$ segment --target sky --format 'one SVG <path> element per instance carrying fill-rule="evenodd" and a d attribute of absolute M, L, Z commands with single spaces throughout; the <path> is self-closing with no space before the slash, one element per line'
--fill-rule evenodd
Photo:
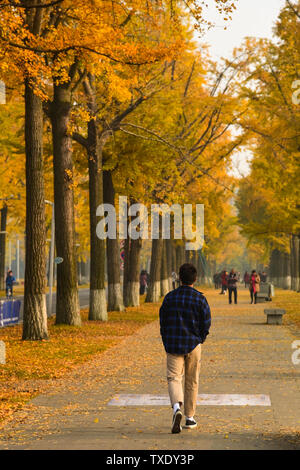
<path fill-rule="evenodd" d="M 205 34 L 202 41 L 210 45 L 210 53 L 213 59 L 217 60 L 223 57 L 230 58 L 232 54 L 233 49 L 241 44 L 244 38 L 248 36 L 257 37 L 272 38 L 272 29 L 278 16 L 280 11 L 285 4 L 285 0 L 236 0 L 237 9 L 232 16 L 232 20 L 228 22 L 223 21 L 220 15 L 216 12 L 214 6 L 209 7 L 208 18 L 214 22 L 216 26 Z M 243 152 L 233 156 L 233 162 L 234 168 L 232 172 L 235 176 L 239 177 L 245 175 L 249 172 L 249 165 L 247 161 L 251 156 L 248 152 Z M 228 30 L 223 30 L 226 23 Z M 213 5 L 213 0 L 208 2 Z"/>

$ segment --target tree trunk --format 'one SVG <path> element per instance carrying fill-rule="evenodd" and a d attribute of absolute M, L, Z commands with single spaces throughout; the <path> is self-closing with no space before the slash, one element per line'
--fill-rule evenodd
<path fill-rule="evenodd" d="M 5 265 L 6 245 L 6 237 L 7 215 L 7 206 L 5 203 L 3 207 L 1 210 L 0 236 L 0 289 L 5 289 Z M 8 268 L 11 269 L 11 267 Z"/>
<path fill-rule="evenodd" d="M 140 254 L 142 246 L 142 239 L 131 240 L 128 233 L 124 248 L 125 254 L 124 266 L 123 289 L 123 298 L 125 307 L 132 306 L 139 306 L 139 299 L 140 277 Z M 127 226 L 129 226 L 132 217 L 128 216 L 127 221 Z M 129 202 L 134 203 L 132 200 Z"/>
<path fill-rule="evenodd" d="M 269 279 L 271 283 L 276 284 L 275 279 L 275 258 L 276 254 L 275 250 L 272 250 L 270 258 L 269 269 Z"/>
<path fill-rule="evenodd" d="M 198 261 L 199 251 L 195 251 L 197 250 L 193 251 L 192 262 L 192 263 L 195 267 L 197 270 Z M 198 271 L 197 272 L 197 277 L 196 284 L 199 284 Z"/>
<path fill-rule="evenodd" d="M 161 281 L 160 279 L 161 285 L 161 297 L 164 297 L 170 290 L 169 285 L 168 272 L 167 253 L 166 240 L 162 240 L 163 247 L 162 250 L 161 272 Z"/>
<path fill-rule="evenodd" d="M 90 274 L 90 292 L 89 315 L 89 320 L 94 320 L 107 321 L 107 306 L 105 284 L 105 240 L 99 239 L 96 233 L 97 220 L 96 213 L 97 207 L 103 203 L 103 182 L 102 159 L 102 144 L 98 129 L 96 120 L 92 119 L 88 124 L 88 154 L 89 176 L 89 196 L 90 218 L 90 239 L 91 251 Z"/>
<path fill-rule="evenodd" d="M 140 276 L 140 255 L 142 244 L 142 240 L 130 240 L 129 237 L 125 240 L 125 255 L 124 270 L 123 291 L 124 303 L 125 307 L 132 306 L 139 306 L 139 292 L 140 284 L 139 280 Z"/>
<path fill-rule="evenodd" d="M 292 235 L 290 239 L 290 259 L 291 277 L 291 289 L 294 290 L 295 284 L 295 266 L 294 247 L 294 235 Z M 270 264 L 270 269 L 271 267 L 271 262 Z"/>
<path fill-rule="evenodd" d="M 212 264 L 212 263 L 210 259 L 207 259 L 206 262 L 206 284 L 209 284 L 207 285 L 212 286 L 213 284 Z"/>
<path fill-rule="evenodd" d="M 275 268 L 276 276 L 275 275 L 276 283 L 277 287 L 281 287 L 281 254 L 279 250 L 276 250 L 275 264 Z"/>
<path fill-rule="evenodd" d="M 212 264 L 213 268 L 213 273 L 212 273 L 213 275 L 217 273 L 217 264 L 215 258 L 213 261 L 213 266 Z M 198 251 L 197 254 L 198 255 L 199 255 Z"/>
<path fill-rule="evenodd" d="M 127 289 L 127 300 L 126 307 L 131 306 L 139 306 L 140 304 L 139 300 L 140 280 L 140 255 L 142 246 L 142 242 L 141 238 L 136 240 L 130 240 L 130 251 L 129 274 L 128 278 L 129 282 Z"/>
<path fill-rule="evenodd" d="M 120 256 L 119 239 L 110 239 L 108 238 L 106 242 L 107 264 L 108 290 L 108 311 L 124 311 L 123 294 L 121 289 L 120 274 Z M 104 203 L 108 203 L 115 206 L 115 192 L 114 190 L 111 171 L 103 171 L 103 191 Z"/>
<path fill-rule="evenodd" d="M 176 246 L 173 240 L 172 242 L 172 271 L 176 271 L 174 272 L 178 273 L 178 269 L 179 269 L 178 265 L 177 260 Z"/>
<path fill-rule="evenodd" d="M 78 294 L 75 243 L 73 180 L 72 143 L 68 130 L 71 106 L 71 93 L 66 85 L 54 85 L 54 96 L 52 104 L 51 114 L 53 141 L 54 190 L 55 210 L 55 224 L 56 246 L 57 256 L 63 258 L 63 262 L 57 266 L 56 322 L 56 324 L 81 325 L 80 311 Z"/>
<path fill-rule="evenodd" d="M 176 271 L 178 275 L 179 271 L 179 270 L 182 263 L 181 262 L 181 247 L 182 246 L 178 245 L 176 247 Z"/>
<path fill-rule="evenodd" d="M 151 263 L 150 272 L 150 284 L 148 289 L 146 298 L 145 302 L 158 302 L 160 299 L 160 288 L 161 264 L 163 243 L 163 239 L 153 239 L 152 242 Z"/>
<path fill-rule="evenodd" d="M 23 340 L 40 340 L 48 338 L 47 325 L 47 318 L 45 288 L 46 280 L 46 251 L 45 208 L 44 179 L 43 150 L 43 112 L 41 100 L 34 93 L 27 80 L 25 83 L 25 136 L 26 158 L 26 253 L 24 299 L 23 324 Z"/>
<path fill-rule="evenodd" d="M 300 238 L 297 234 L 295 237 L 294 243 L 295 241 L 295 249 L 294 253 L 295 259 L 295 291 L 298 292 L 300 291 Z"/>
<path fill-rule="evenodd" d="M 272 253 L 272 281 L 275 286 L 277 286 L 277 258 L 278 254 L 276 248 Z"/>
<path fill-rule="evenodd" d="M 203 255 L 201 249 L 198 254 L 198 261 L 197 270 L 198 274 L 199 284 L 205 284 L 205 267 Z"/>
<path fill-rule="evenodd" d="M 185 250 L 184 257 L 185 257 L 184 262 L 187 263 L 192 263 L 192 251 L 188 250 Z"/>
<path fill-rule="evenodd" d="M 130 255 L 130 240 L 128 236 L 127 235 L 127 239 L 125 239 L 124 248 L 124 261 L 123 282 L 123 296 L 124 306 L 128 305 L 129 291 L 128 293 L 129 287 L 129 275 Z"/>
<path fill-rule="evenodd" d="M 166 240 L 165 241 L 166 245 L 167 263 L 167 268 L 168 288 L 170 292 L 172 289 L 172 282 L 173 262 L 173 241 L 172 239 L 168 239 Z"/>
<path fill-rule="evenodd" d="M 291 289 L 291 269 L 290 254 L 286 253 L 284 255 L 284 267 L 283 271 L 284 273 L 283 284 L 283 288 L 286 289 Z"/>
<path fill-rule="evenodd" d="M 280 288 L 283 288 L 284 269 L 284 255 L 283 253 L 279 251 L 278 254 L 278 279 L 277 283 Z M 259 271 L 260 273 L 260 270 Z"/>
<path fill-rule="evenodd" d="M 299 292 L 300 292 L 300 236 L 297 236 L 297 251 L 296 268 L 296 274 L 297 278 L 296 291 Z"/>
<path fill-rule="evenodd" d="M 294 291 L 298 292 L 300 289 L 299 269 L 300 263 L 299 237 L 298 236 L 293 234 L 292 236 L 291 243 L 291 274 L 292 278 L 291 283 L 291 287 Z"/>

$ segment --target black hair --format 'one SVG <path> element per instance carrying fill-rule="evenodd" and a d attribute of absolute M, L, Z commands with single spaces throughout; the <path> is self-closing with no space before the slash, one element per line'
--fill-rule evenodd
<path fill-rule="evenodd" d="M 197 275 L 197 271 L 194 265 L 187 263 L 185 263 L 180 267 L 179 274 L 180 279 L 183 285 L 192 285 L 196 281 Z"/>

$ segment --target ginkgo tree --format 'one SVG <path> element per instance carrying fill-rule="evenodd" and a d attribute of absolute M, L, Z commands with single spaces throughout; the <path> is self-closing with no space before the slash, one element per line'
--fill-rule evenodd
<path fill-rule="evenodd" d="M 216 220 L 219 214 L 212 202 L 220 199 L 226 203 L 232 194 L 230 189 L 231 181 L 226 172 L 226 167 L 233 151 L 241 140 L 230 139 L 229 129 L 234 123 L 239 112 L 234 106 L 235 99 L 227 96 L 224 89 L 220 88 L 220 94 L 214 97 L 212 92 L 217 91 L 214 83 L 209 87 L 204 88 L 204 77 L 206 72 L 203 60 L 199 58 L 196 66 L 197 52 L 175 61 L 166 69 L 165 74 L 170 77 L 170 83 L 150 100 L 145 100 L 134 113 L 126 118 L 120 127 L 125 135 L 120 134 L 116 136 L 113 149 L 106 164 L 110 169 L 115 166 L 114 181 L 117 193 L 124 194 L 136 201 L 141 201 L 150 207 L 151 203 L 204 203 L 208 212 L 215 213 Z M 160 297 L 160 262 L 163 244 L 161 240 L 153 240 L 152 260 L 155 264 L 151 272 L 152 283 L 148 292 L 147 300 L 152 301 Z M 138 284 L 136 276 L 131 282 Z M 220 203 L 221 213 L 225 211 Z"/>
<path fill-rule="evenodd" d="M 73 173 L 71 138 L 68 132 L 73 92 L 82 83 L 81 69 L 92 72 L 105 61 L 136 65 L 161 60 L 180 47 L 179 43 L 166 44 L 157 41 L 161 24 L 166 21 L 179 31 L 181 10 L 176 4 L 160 3 L 151 4 L 135 1 L 109 4 L 103 1 L 79 1 L 17 0 L 13 2 L 0 2 L 0 44 L 3 52 L 0 65 L 1 78 L 9 81 L 12 76 L 25 90 L 26 207 L 26 256 L 23 339 L 43 339 L 48 337 L 47 330 L 45 296 L 45 229 L 43 145 L 43 101 L 47 103 L 46 110 L 51 118 L 53 135 L 54 171 L 54 195 L 56 210 L 56 236 L 57 250 L 64 260 L 58 269 L 57 304 L 57 323 L 80 324 L 74 245 Z M 189 1 L 187 5 L 197 23 L 202 25 L 205 2 Z M 221 13 L 230 14 L 234 6 L 232 1 L 216 0 L 215 3 Z"/>
<path fill-rule="evenodd" d="M 82 121 L 77 123 L 81 130 L 73 133 L 73 138 L 87 150 L 89 166 L 90 194 L 91 254 L 91 288 L 93 292 L 90 298 L 90 319 L 96 319 L 96 313 L 104 319 L 105 310 L 104 267 L 103 242 L 97 239 L 95 231 L 96 223 L 96 211 L 101 191 L 101 160 L 102 148 L 114 133 L 121 129 L 125 132 L 125 125 L 128 131 L 129 123 L 123 121 L 145 101 L 152 103 L 152 98 L 159 90 L 163 92 L 171 81 L 174 70 L 174 60 L 179 51 L 173 52 L 171 47 L 170 56 L 174 55 L 174 59 L 163 64 L 142 64 L 137 68 L 131 64 L 124 66 L 105 64 L 98 74 L 87 73 L 87 77 L 83 79 L 83 87 L 87 103 L 86 109 L 91 117 L 86 131 L 82 134 Z M 119 248 L 116 240 L 107 240 L 107 248 L 110 261 L 108 268 L 108 297 L 109 309 L 122 309 L 122 302 L 120 294 L 119 267 Z M 134 280 L 130 281 L 138 291 L 138 270 L 133 268 Z M 103 173 L 109 184 L 104 185 L 104 189 L 112 186 L 109 182 L 111 178 L 109 169 Z M 166 33 L 164 29 L 160 29 L 161 40 L 170 36 L 170 31 L 167 27 Z M 133 241 L 129 246 L 133 247 L 139 243 Z M 125 275 L 124 294 L 127 291 Z M 98 145 L 94 144 L 95 139 L 98 135 Z M 130 300 L 124 304 L 133 304 Z M 114 202 L 108 199 L 104 202 Z M 138 294 L 133 296 L 138 300 Z M 79 105 L 82 106 L 82 97 Z M 106 189 L 104 196 L 108 195 Z M 173 35 L 173 40 L 178 37 Z M 135 185 L 139 184 L 135 179 Z"/>
<path fill-rule="evenodd" d="M 22 227 L 24 226 L 25 214 L 24 208 L 25 194 L 25 178 L 24 174 L 25 164 L 25 150 L 23 141 L 24 109 L 23 102 L 19 99 L 13 100 L 11 97 L 7 96 L 6 104 L 0 107 L 0 210 L 1 214 L 0 237 L 0 288 L 4 290 L 5 259 L 6 257 L 7 239 L 13 236 L 19 235 L 23 238 Z"/>
<path fill-rule="evenodd" d="M 241 78 L 240 96 L 242 100 L 246 100 L 248 110 L 239 122 L 252 153 L 251 174 L 241 182 L 239 195 L 237 200 L 240 221 L 244 234 L 253 239 L 260 240 L 269 256 L 275 250 L 271 258 L 270 277 L 284 279 L 278 283 L 285 287 L 292 286 L 295 290 L 299 290 L 299 175 L 300 142 L 299 137 L 300 108 L 293 96 L 294 84 L 299 77 L 300 55 L 299 39 L 300 25 L 299 21 L 300 1 L 287 3 L 280 13 L 276 26 L 277 43 L 265 40 L 248 40 L 244 46 L 249 58 L 248 66 L 244 68 Z M 271 273 L 275 269 L 276 273 Z"/>

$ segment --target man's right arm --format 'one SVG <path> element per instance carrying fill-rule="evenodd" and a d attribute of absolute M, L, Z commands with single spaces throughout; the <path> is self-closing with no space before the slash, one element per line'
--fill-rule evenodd
<path fill-rule="evenodd" d="M 211 326 L 211 313 L 209 305 L 204 295 L 200 301 L 200 335 L 204 343 L 208 334 L 209 334 L 209 330 Z"/>

